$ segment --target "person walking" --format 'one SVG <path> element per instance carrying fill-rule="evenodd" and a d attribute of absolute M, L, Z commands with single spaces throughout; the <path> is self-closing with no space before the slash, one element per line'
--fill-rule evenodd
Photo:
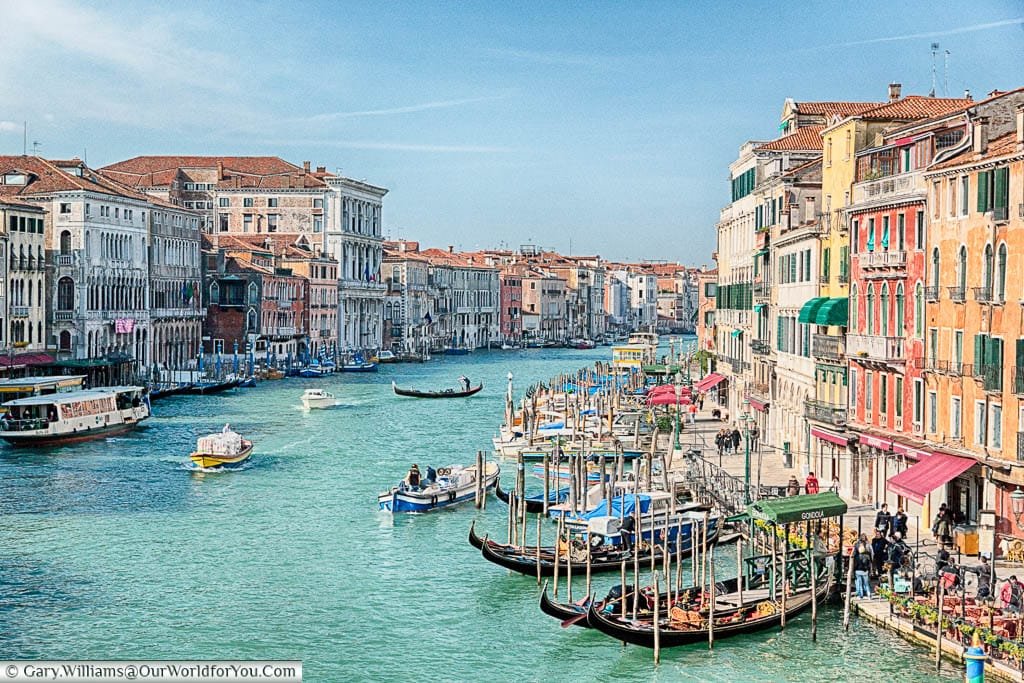
<path fill-rule="evenodd" d="M 884 536 L 888 537 L 891 533 L 892 529 L 892 516 L 888 509 L 887 503 L 882 503 L 881 507 L 875 518 L 874 527 L 882 532 Z"/>
<path fill-rule="evenodd" d="M 741 435 L 738 428 L 734 428 L 731 434 L 731 439 L 734 451 L 734 452 L 738 453 L 741 440 Z"/>
<path fill-rule="evenodd" d="M 696 404 L 691 403 L 687 410 L 688 410 L 690 424 L 695 425 L 696 416 L 698 409 Z"/>
<path fill-rule="evenodd" d="M 868 546 L 862 539 L 857 544 L 854 550 L 851 560 L 854 564 L 856 595 L 859 598 L 867 599 L 871 597 L 870 577 L 870 573 L 872 565 L 872 556 Z"/>
<path fill-rule="evenodd" d="M 787 496 L 794 496 L 799 495 L 800 491 L 800 485 L 798 481 L 795 476 L 791 476 L 788 483 L 787 488 Z"/>
<path fill-rule="evenodd" d="M 892 527 L 894 533 L 900 533 L 904 539 L 906 538 L 908 533 L 908 517 L 902 507 L 898 507 L 897 512 L 892 519 Z"/>
<path fill-rule="evenodd" d="M 985 599 L 991 595 L 992 567 L 989 565 L 987 556 L 983 554 L 980 557 L 980 563 L 974 570 L 978 577 L 978 583 L 976 597 L 979 600 Z"/>
<path fill-rule="evenodd" d="M 722 457 L 726 447 L 724 435 L 723 430 L 719 430 L 715 437 L 715 444 L 717 448 L 720 459 Z"/>
<path fill-rule="evenodd" d="M 820 490 L 819 482 L 814 473 L 815 472 L 809 472 L 805 480 L 805 492 L 808 494 L 817 494 Z"/>
<path fill-rule="evenodd" d="M 756 452 L 758 447 L 758 442 L 760 433 L 759 428 L 755 423 L 750 430 L 749 435 L 751 452 Z"/>
<path fill-rule="evenodd" d="M 951 539 L 951 515 L 947 513 L 947 506 L 943 502 L 934 520 L 931 530 L 933 534 L 936 544 L 942 546 L 949 544 L 949 539 Z"/>

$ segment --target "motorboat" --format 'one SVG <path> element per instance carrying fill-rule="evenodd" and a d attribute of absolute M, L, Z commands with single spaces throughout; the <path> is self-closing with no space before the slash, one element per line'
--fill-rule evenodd
<path fill-rule="evenodd" d="M 378 495 L 379 509 L 393 513 L 416 512 L 425 512 L 462 503 L 474 498 L 478 484 L 477 479 L 478 474 L 476 465 L 467 466 L 454 465 L 438 469 L 433 480 L 425 479 L 413 483 L 407 478 L 389 490 Z M 487 462 L 484 468 L 482 487 L 485 492 L 494 487 L 500 473 L 500 466 L 495 462 Z"/>
<path fill-rule="evenodd" d="M 231 430 L 228 424 L 221 432 L 198 438 L 196 451 L 190 454 L 190 458 L 194 465 L 205 470 L 214 469 L 234 469 L 242 466 L 251 456 L 254 443 L 241 437 L 238 433 Z"/>
<path fill-rule="evenodd" d="M 306 389 L 301 398 L 305 410 L 322 409 L 333 407 L 337 404 L 334 394 L 318 388 Z"/>

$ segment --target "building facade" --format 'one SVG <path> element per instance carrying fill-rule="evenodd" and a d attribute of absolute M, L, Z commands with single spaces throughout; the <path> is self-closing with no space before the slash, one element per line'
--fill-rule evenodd
<path fill-rule="evenodd" d="M 3 313 L 3 320 L 0 324 L 0 341 L 10 365 L 17 365 L 16 357 L 19 352 L 40 352 L 46 348 L 46 279 L 47 263 L 45 257 L 40 258 L 45 252 L 45 212 L 40 206 L 18 202 L 7 202 L 0 200 L 0 269 L 3 285 L 0 289 L 0 309 Z M 19 173 L 5 175 L 4 180 L 17 181 Z"/>

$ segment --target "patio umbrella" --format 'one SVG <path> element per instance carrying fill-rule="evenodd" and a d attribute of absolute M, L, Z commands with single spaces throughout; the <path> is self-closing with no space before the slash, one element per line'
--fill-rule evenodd
<path fill-rule="evenodd" d="M 648 406 L 669 405 L 688 405 L 692 403 L 692 400 L 687 396 L 679 396 L 678 404 L 675 396 L 663 392 L 663 393 L 648 398 Z"/>

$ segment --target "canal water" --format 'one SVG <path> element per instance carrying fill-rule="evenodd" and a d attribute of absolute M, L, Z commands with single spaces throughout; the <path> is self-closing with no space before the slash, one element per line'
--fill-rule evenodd
<path fill-rule="evenodd" d="M 489 565 L 465 540 L 473 518 L 481 531 L 504 536 L 504 507 L 492 495 L 484 512 L 465 507 L 398 519 L 377 511 L 376 494 L 401 479 L 412 462 L 436 467 L 472 462 L 476 450 L 486 449 L 502 415 L 506 373 L 514 371 L 518 396 L 529 383 L 609 357 L 608 347 L 591 351 L 541 350 L 477 353 L 419 364 L 383 366 L 378 374 L 340 375 L 321 380 L 282 380 L 217 396 L 170 398 L 154 405 L 156 416 L 133 435 L 43 452 L 0 449 L 0 658 L 80 658 L 301 659 L 307 681 L 570 681 L 894 681 L 936 681 L 929 653 L 857 620 L 845 635 L 837 611 L 823 610 L 817 644 L 809 641 L 809 617 L 800 617 L 785 630 L 718 642 L 712 654 L 702 645 L 666 651 L 656 670 L 649 650 L 624 646 L 581 628 L 564 629 L 538 611 L 536 581 Z M 198 435 L 220 430 L 226 422 L 257 443 L 252 464 L 242 471 L 210 474 L 188 472 L 184 465 Z M 460 373 L 486 384 L 483 393 L 462 401 L 420 401 L 393 396 L 390 383 L 429 389 L 456 385 Z M 299 399 L 304 388 L 321 385 L 338 395 L 340 407 L 303 413 Z M 600 574 L 593 585 L 602 595 L 616 579 Z M 960 680 L 963 672 L 945 663 L 945 680 Z M 509 486 L 514 472 L 506 465 L 503 477 Z M 723 573 L 732 564 L 723 552 Z"/>

